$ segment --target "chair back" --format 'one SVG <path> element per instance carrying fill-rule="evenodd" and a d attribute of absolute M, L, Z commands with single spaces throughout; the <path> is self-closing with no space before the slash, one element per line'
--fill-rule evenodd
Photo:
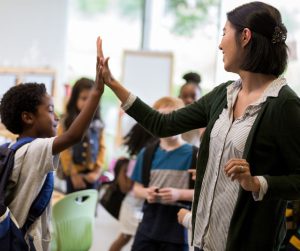
<path fill-rule="evenodd" d="M 93 238 L 93 233 L 95 218 L 95 214 L 98 195 L 97 191 L 93 189 L 88 189 L 68 194 L 53 206 L 52 212 L 53 232 L 54 230 L 53 238 L 55 238 L 52 243 L 55 243 L 55 247 L 53 246 L 52 250 L 63 251 L 85 251 L 89 250 L 92 244 Z"/>

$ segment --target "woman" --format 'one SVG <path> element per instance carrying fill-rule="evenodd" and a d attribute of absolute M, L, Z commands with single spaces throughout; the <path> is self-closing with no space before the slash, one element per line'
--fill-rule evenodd
<path fill-rule="evenodd" d="M 230 81 L 222 84 L 196 102 L 170 114 L 162 115 L 154 111 L 128 91 L 111 77 L 108 66 L 108 59 L 101 59 L 103 80 L 115 93 L 121 101 L 126 112 L 151 132 L 160 137 L 165 137 L 197 128 L 206 127 L 199 152 L 195 190 L 193 209 L 193 243 L 197 250 L 253 251 L 278 250 L 285 234 L 285 223 L 284 216 L 287 200 L 300 199 L 300 100 L 287 84 L 285 79 L 279 76 L 285 71 L 287 63 L 286 29 L 282 22 L 280 12 L 273 7 L 261 2 L 252 2 L 241 6 L 228 13 L 223 36 L 219 47 L 223 54 L 224 69 L 236 73 L 241 77 L 235 82 Z M 100 44 L 98 48 L 99 57 L 103 57 Z"/>

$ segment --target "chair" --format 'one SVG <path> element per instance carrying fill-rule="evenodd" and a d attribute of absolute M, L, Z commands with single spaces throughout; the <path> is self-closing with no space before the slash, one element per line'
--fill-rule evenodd
<path fill-rule="evenodd" d="M 95 213 L 98 195 L 97 191 L 93 189 L 89 189 L 72 193 L 67 195 L 53 206 L 52 213 L 52 221 L 53 231 L 51 247 L 51 251 L 88 251 L 92 245 L 94 224 L 95 220 Z"/>

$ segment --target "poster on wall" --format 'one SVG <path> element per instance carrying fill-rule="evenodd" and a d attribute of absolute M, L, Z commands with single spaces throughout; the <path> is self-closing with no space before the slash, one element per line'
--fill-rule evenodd
<path fill-rule="evenodd" d="M 122 83 L 131 91 L 138 96 L 144 101 L 150 105 L 152 105 L 158 98 L 171 95 L 172 82 L 173 70 L 173 54 L 169 52 L 136 51 L 124 51 L 123 63 L 122 72 Z"/>
<path fill-rule="evenodd" d="M 173 71 L 173 54 L 169 52 L 141 51 L 135 51 L 125 50 L 123 55 L 122 78 L 122 82 L 126 88 L 132 92 L 135 95 L 139 97 L 145 102 L 151 106 L 158 99 L 164 96 L 170 96 L 172 91 Z M 124 136 L 135 122 L 126 114 L 119 118 L 120 127 L 122 128 L 120 133 Z"/>

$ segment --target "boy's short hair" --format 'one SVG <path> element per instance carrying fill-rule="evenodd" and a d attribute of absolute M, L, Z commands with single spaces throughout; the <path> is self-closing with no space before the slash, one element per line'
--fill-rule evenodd
<path fill-rule="evenodd" d="M 184 107 L 184 104 L 182 100 L 178 98 L 166 96 L 159 99 L 154 103 L 153 107 L 156 111 L 157 110 L 162 107 L 170 107 L 174 108 L 174 110 L 180 109 L 180 108 Z"/>
<path fill-rule="evenodd" d="M 21 115 L 23 111 L 34 113 L 37 111 L 37 107 L 42 103 L 42 99 L 46 94 L 46 88 L 44 84 L 32 83 L 26 83 L 24 84 L 20 84 L 9 89 L 3 96 L 1 100 L 0 107 L 0 111 L 1 121 L 6 127 L 10 131 L 15 134 L 20 134 L 23 130 L 23 125 Z"/>

